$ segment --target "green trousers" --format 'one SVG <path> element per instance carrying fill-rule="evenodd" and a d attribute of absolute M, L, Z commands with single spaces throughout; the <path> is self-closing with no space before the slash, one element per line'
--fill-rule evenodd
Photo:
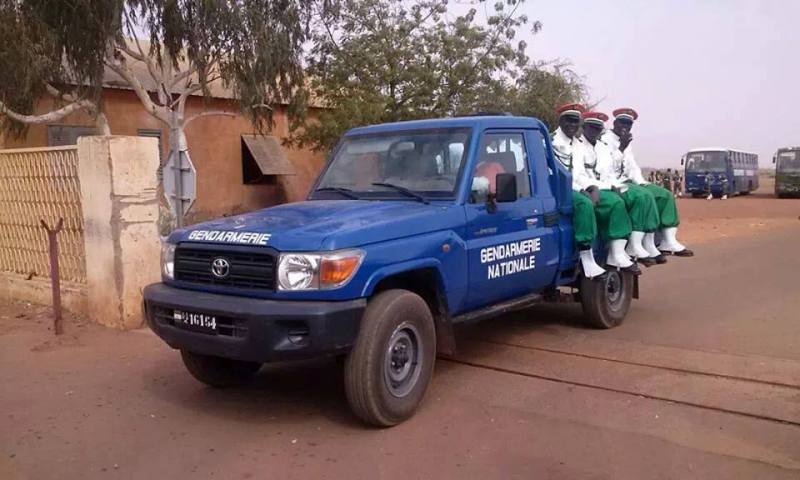
<path fill-rule="evenodd" d="M 589 197 L 584 194 L 573 191 L 573 224 L 576 244 L 580 247 L 588 247 L 599 233 L 604 240 L 626 239 L 632 231 L 631 222 L 623 199 L 616 193 L 602 189 L 599 193 L 599 202 L 595 206 Z"/>
<path fill-rule="evenodd" d="M 579 248 L 585 248 L 590 245 L 597 235 L 597 222 L 595 217 L 594 206 L 590 198 L 583 194 L 572 190 L 573 210 L 573 224 L 575 241 Z"/>
<path fill-rule="evenodd" d="M 630 217 L 633 231 L 650 232 L 654 232 L 659 228 L 660 224 L 659 214 L 654 196 L 646 187 L 632 183 L 626 183 L 627 189 L 621 196 L 624 201 L 625 205 Z M 664 188 L 656 187 L 662 190 Z"/>
<path fill-rule="evenodd" d="M 647 184 L 642 186 L 648 192 L 653 196 L 658 210 L 660 222 L 659 228 L 677 227 L 680 223 L 674 196 L 666 189 L 654 184 Z"/>
<path fill-rule="evenodd" d="M 624 239 L 628 238 L 632 231 L 632 226 L 631 219 L 628 213 L 625 202 L 621 196 L 609 190 L 601 190 L 598 203 L 595 207 L 595 211 L 598 230 L 602 238 L 606 241 L 611 240 Z"/>

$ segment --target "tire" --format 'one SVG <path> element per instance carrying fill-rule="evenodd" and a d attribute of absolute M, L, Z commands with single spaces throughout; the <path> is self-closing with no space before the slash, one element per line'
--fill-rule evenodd
<path fill-rule="evenodd" d="M 580 294 L 584 317 L 588 325 L 600 329 L 608 329 L 616 327 L 622 323 L 629 309 L 632 300 L 634 279 L 632 274 L 615 270 L 609 270 L 606 274 L 590 279 L 581 277 Z"/>
<path fill-rule="evenodd" d="M 193 353 L 188 351 L 180 351 L 185 366 L 192 376 L 199 381 L 215 388 L 222 388 L 235 386 L 243 384 L 251 380 L 261 367 L 262 363 L 243 361 Z"/>
<path fill-rule="evenodd" d="M 344 373 L 345 389 L 348 401 L 355 415 L 368 424 L 380 427 L 393 426 L 411 417 L 421 403 L 432 375 L 436 353 L 436 336 L 433 318 L 428 306 L 420 296 L 407 290 L 393 289 L 379 293 L 371 299 L 365 311 L 356 343 L 346 359 Z"/>

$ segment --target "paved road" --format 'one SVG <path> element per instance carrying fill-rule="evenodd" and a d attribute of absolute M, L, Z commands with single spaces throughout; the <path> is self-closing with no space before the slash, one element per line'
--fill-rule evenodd
<path fill-rule="evenodd" d="M 699 243 L 696 259 L 675 259 L 644 274 L 641 293 L 624 325 L 608 332 L 585 329 L 574 306 L 543 306 L 459 330 L 461 350 L 457 359 L 439 361 L 431 390 L 418 416 L 391 430 L 365 429 L 349 415 L 336 366 L 332 361 L 265 369 L 250 387 L 222 392 L 200 386 L 184 372 L 177 355 L 146 331 L 122 333 L 91 326 L 73 327 L 65 340 L 47 341 L 39 310 L 13 304 L 4 310 L 0 338 L 0 478 L 349 478 L 562 478 L 623 479 L 800 478 L 800 286 L 797 250 L 800 221 L 715 243 Z"/>

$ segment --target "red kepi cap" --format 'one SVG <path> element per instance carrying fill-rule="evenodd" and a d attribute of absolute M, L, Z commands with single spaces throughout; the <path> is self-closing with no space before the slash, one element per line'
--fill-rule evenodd
<path fill-rule="evenodd" d="M 582 116 L 584 123 L 588 123 L 597 125 L 604 126 L 604 123 L 610 118 L 605 113 L 593 111 L 583 112 Z"/>
<path fill-rule="evenodd" d="M 631 108 L 626 107 L 624 108 L 618 108 L 612 112 L 616 119 L 621 119 L 628 120 L 632 122 L 638 119 L 638 114 L 635 110 Z"/>
<path fill-rule="evenodd" d="M 580 118 L 582 113 L 586 111 L 585 106 L 579 103 L 567 103 L 561 105 L 556 108 L 556 112 L 561 116 L 567 115 L 574 116 Z"/>

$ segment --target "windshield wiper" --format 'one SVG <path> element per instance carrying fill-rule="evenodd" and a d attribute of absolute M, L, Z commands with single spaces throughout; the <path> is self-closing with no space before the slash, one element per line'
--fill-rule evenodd
<path fill-rule="evenodd" d="M 353 193 L 350 189 L 342 187 L 323 187 L 315 189 L 315 192 L 324 191 L 330 191 L 339 193 L 342 195 L 351 199 L 361 199 L 357 195 Z"/>
<path fill-rule="evenodd" d="M 418 193 L 415 192 L 404 187 L 389 183 L 379 182 L 375 182 L 370 185 L 386 187 L 391 188 L 408 196 L 412 197 L 421 202 L 425 204 L 429 204 L 429 201 L 424 197 Z"/>

